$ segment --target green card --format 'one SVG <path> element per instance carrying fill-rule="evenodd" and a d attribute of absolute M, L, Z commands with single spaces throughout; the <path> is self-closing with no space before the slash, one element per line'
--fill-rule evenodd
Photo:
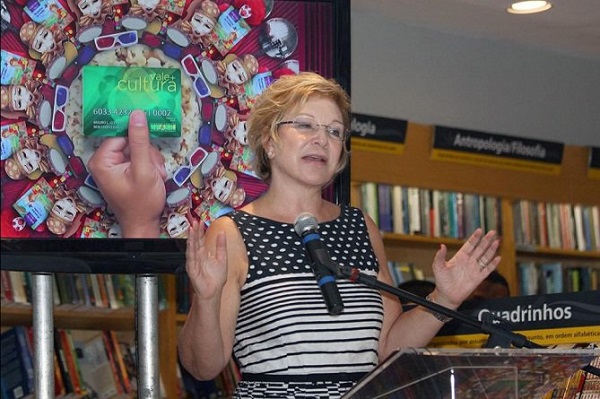
<path fill-rule="evenodd" d="M 105 137 L 126 136 L 130 112 L 139 109 L 143 110 L 147 116 L 151 137 L 181 137 L 181 71 L 175 68 L 117 67 L 113 66 L 85 66 L 82 71 L 83 134 L 87 136 Z"/>

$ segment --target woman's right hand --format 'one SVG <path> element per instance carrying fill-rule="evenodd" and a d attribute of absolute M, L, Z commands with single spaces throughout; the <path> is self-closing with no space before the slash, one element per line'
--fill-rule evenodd
<path fill-rule="evenodd" d="M 217 233 L 214 252 L 210 251 L 207 245 L 204 228 L 195 220 L 189 230 L 189 234 L 187 239 L 186 256 L 186 270 L 198 299 L 210 299 L 221 294 L 222 289 L 227 279 L 227 247 L 225 233 L 221 231 Z"/>

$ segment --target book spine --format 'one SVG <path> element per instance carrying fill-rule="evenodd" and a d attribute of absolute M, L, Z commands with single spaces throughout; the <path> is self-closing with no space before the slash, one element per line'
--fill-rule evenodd
<path fill-rule="evenodd" d="M 102 331 L 102 335 L 107 358 L 108 358 L 109 362 L 113 375 L 117 390 L 121 394 L 125 393 L 124 386 L 123 382 L 119 376 L 118 367 L 116 361 L 114 357 L 115 354 L 112 348 L 108 331 Z"/>
<path fill-rule="evenodd" d="M 0 279 L 2 287 L 3 293 L 3 298 L 10 302 L 14 302 L 14 296 L 11 283 L 9 272 L 8 270 L 1 270 L 0 273 Z"/>
<path fill-rule="evenodd" d="M 64 385 L 65 393 L 74 393 L 74 388 L 70 374 L 66 356 L 65 351 L 62 344 L 59 330 L 57 329 L 54 333 L 54 339 L 55 353 L 57 354 L 59 370 L 60 370 L 61 379 Z"/>
<path fill-rule="evenodd" d="M 115 359 L 117 360 L 118 371 L 120 376 L 123 383 L 124 393 L 131 393 L 132 391 L 131 383 L 121 350 L 115 331 L 110 331 L 109 333 L 113 351 L 115 355 Z"/>
<path fill-rule="evenodd" d="M 68 331 L 63 329 L 59 329 L 59 333 L 60 341 L 62 348 L 63 348 L 67 366 L 73 389 L 73 393 L 78 395 L 82 394 L 82 390 L 80 378 L 78 369 L 75 360 L 76 355 L 75 355 L 73 347 L 70 340 Z"/>
<path fill-rule="evenodd" d="M 404 216 L 402 202 L 402 187 L 396 185 L 392 187 L 392 194 L 391 192 L 392 200 L 392 204 L 393 232 L 397 234 L 406 234 L 404 227 Z"/>
<path fill-rule="evenodd" d="M 29 392 L 33 392 L 34 388 L 34 378 L 33 359 L 33 355 L 30 346 L 28 345 L 27 334 L 25 327 L 21 326 L 17 326 L 15 329 L 20 349 L 20 351 L 24 366 L 27 378 L 27 384 Z"/>
<path fill-rule="evenodd" d="M 408 204 L 409 226 L 409 234 L 421 234 L 420 204 L 419 189 L 415 187 L 408 187 Z"/>

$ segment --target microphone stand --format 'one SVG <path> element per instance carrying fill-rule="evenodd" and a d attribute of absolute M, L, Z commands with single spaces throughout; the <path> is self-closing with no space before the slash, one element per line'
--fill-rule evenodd
<path fill-rule="evenodd" d="M 545 347 L 527 339 L 524 335 L 516 333 L 493 324 L 493 317 L 486 317 L 482 323 L 477 319 L 427 300 L 415 294 L 392 286 L 382 282 L 373 277 L 363 273 L 358 269 L 353 267 L 331 264 L 326 266 L 339 277 L 347 277 L 351 282 L 362 283 L 370 287 L 385 291 L 403 300 L 409 301 L 435 312 L 472 326 L 485 333 L 490 335 L 484 347 L 489 348 L 509 348 L 512 346 L 519 348 L 543 348 Z"/>

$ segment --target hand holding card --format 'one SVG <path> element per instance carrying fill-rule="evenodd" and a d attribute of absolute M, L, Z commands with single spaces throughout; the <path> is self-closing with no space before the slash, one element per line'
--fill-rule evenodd
<path fill-rule="evenodd" d="M 143 111 L 135 110 L 130 115 L 127 138 L 119 137 L 113 137 L 105 139 L 89 161 L 88 168 L 94 180 L 120 224 L 125 238 L 157 238 L 159 234 L 159 225 L 166 198 L 165 180 L 166 176 L 163 156 L 156 148 L 151 145 L 146 117 Z"/>

